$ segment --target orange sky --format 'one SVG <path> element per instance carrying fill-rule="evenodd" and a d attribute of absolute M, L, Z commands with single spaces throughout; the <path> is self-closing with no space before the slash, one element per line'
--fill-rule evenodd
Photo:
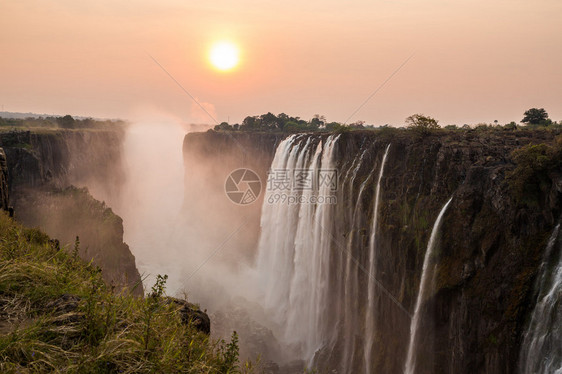
<path fill-rule="evenodd" d="M 388 84 L 351 119 L 379 125 L 387 123 L 400 126 L 406 116 L 420 112 L 436 117 L 443 124 L 521 120 L 523 111 L 531 107 L 544 107 L 554 120 L 562 120 L 562 0 L 401 0 L 395 1 L 271 0 L 203 1 L 170 0 L 152 1 L 0 0 L 0 104 L 7 111 L 66 114 L 126 118 L 140 112 L 158 112 L 192 122 L 211 122 L 148 56 L 154 56 L 192 95 L 196 97 L 221 121 L 239 122 L 247 115 L 282 112 L 308 119 L 315 113 L 323 114 L 330 120 L 345 121 L 374 90 L 410 55 L 415 55 Z M 212 42 L 223 39 L 231 40 L 241 47 L 242 65 L 232 73 L 219 73 L 209 66 L 206 54 Z"/>

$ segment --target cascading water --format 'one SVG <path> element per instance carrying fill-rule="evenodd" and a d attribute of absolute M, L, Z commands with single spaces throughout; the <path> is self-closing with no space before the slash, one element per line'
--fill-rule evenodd
<path fill-rule="evenodd" d="M 440 212 L 433 226 L 424 259 L 420 284 L 413 317 L 411 321 L 410 330 L 410 336 L 404 373 L 409 374 L 413 374 L 415 369 L 415 356 L 417 339 L 421 305 L 424 300 L 430 286 L 430 275 L 429 262 L 436 245 L 436 240 L 439 232 L 442 219 L 452 199 L 452 196 L 443 207 Z"/>
<path fill-rule="evenodd" d="M 519 367 L 520 374 L 562 373 L 562 305 L 561 301 L 562 295 L 562 241 L 558 240 L 560 228 L 560 223 L 555 228 L 548 242 L 544 258 L 539 270 L 539 276 L 537 280 L 537 286 L 538 292 L 536 305 L 533 311 L 528 329 L 525 334 L 520 354 Z"/>
<path fill-rule="evenodd" d="M 374 169 L 361 184 L 356 199 L 355 196 L 355 182 L 358 174 L 363 162 L 365 155 L 370 149 L 366 148 L 351 166 L 347 174 L 344 178 L 344 186 L 347 186 L 349 207 L 352 207 L 351 203 L 355 200 L 354 208 L 349 210 L 350 215 L 349 220 L 351 230 L 346 245 L 346 250 L 344 254 L 343 250 L 339 259 L 340 267 L 339 272 L 344 274 L 342 285 L 343 302 L 339 313 L 342 317 L 343 325 L 344 342 L 349 342 L 343 347 L 342 367 L 347 368 L 352 367 L 356 348 L 356 341 L 355 336 L 361 333 L 357 319 L 357 312 L 360 300 L 359 293 L 357 265 L 354 261 L 355 257 L 353 251 L 356 244 L 357 237 L 356 233 L 360 226 L 362 216 L 361 205 L 366 186 L 371 177 L 374 172 Z"/>
<path fill-rule="evenodd" d="M 364 350 L 365 366 L 365 373 L 370 374 L 371 372 L 371 355 L 373 343 L 374 331 L 374 302 L 375 282 L 369 279 L 368 286 L 368 305 L 366 313 L 365 330 L 365 346 Z M 388 144 L 383 157 L 377 182 L 373 215 L 373 222 L 371 230 L 369 250 L 369 278 L 375 278 L 376 240 L 377 221 L 380 191 L 380 186 L 389 149 L 390 149 L 390 144 Z"/>
<path fill-rule="evenodd" d="M 304 204 L 275 204 L 277 191 L 273 190 L 266 191 L 261 220 L 261 231 L 256 272 L 261 275 L 265 305 L 278 326 L 278 333 L 285 343 L 290 343 L 309 365 L 319 364 L 340 369 L 343 373 L 358 370 L 371 372 L 374 353 L 375 317 L 375 285 L 372 278 L 377 264 L 376 241 L 377 215 L 380 203 L 381 185 L 390 145 L 383 148 L 365 146 L 349 165 L 340 165 L 342 173 L 342 189 L 338 191 L 338 205 L 310 203 L 312 197 L 328 196 L 332 192 L 326 184 L 316 189 L 302 191 L 291 189 L 286 194 L 299 197 Z M 334 147 L 338 138 L 330 137 L 323 142 L 317 137 L 294 135 L 279 143 L 271 168 L 272 173 L 278 171 L 306 170 L 307 174 L 334 168 Z M 369 217 L 364 209 L 367 186 L 375 186 L 373 193 L 373 216 Z M 370 154 L 375 150 L 380 150 L 378 162 L 373 168 Z M 323 360 L 331 360 L 328 366 Z"/>
<path fill-rule="evenodd" d="M 285 341 L 296 345 L 303 358 L 311 360 L 329 332 L 322 318 L 329 305 L 326 299 L 328 287 L 329 273 L 328 253 L 330 243 L 332 204 L 322 204 L 318 203 L 330 194 L 331 185 L 317 183 L 310 189 L 299 190 L 292 183 L 289 190 L 281 191 L 270 188 L 266 194 L 262 210 L 261 225 L 262 230 L 259 245 L 257 266 L 265 292 L 265 307 L 273 311 L 273 317 L 282 328 Z M 294 135 L 280 143 L 271 166 L 272 174 L 278 171 L 307 171 L 308 176 L 317 175 L 322 170 L 334 170 L 333 155 L 337 137 L 330 136 L 323 142 L 317 138 Z M 299 203 L 278 200 L 279 194 L 285 194 Z"/>
<path fill-rule="evenodd" d="M 309 366 L 320 364 L 348 372 L 358 370 L 370 372 L 373 358 L 375 293 L 372 277 L 377 263 L 374 231 L 377 227 L 377 218 L 368 216 L 364 209 L 367 186 L 376 186 L 373 192 L 375 216 L 379 209 L 382 179 L 390 145 L 383 148 L 364 147 L 349 165 L 339 165 L 343 173 L 337 208 L 334 204 L 310 203 L 312 199 L 330 195 L 334 192 L 325 184 L 313 189 L 301 191 L 292 187 L 287 191 L 272 190 L 270 184 L 265 196 L 261 219 L 261 233 L 258 250 L 257 270 L 264 293 L 264 304 L 278 327 L 277 334 L 306 360 Z M 279 170 L 285 171 L 304 170 L 309 175 L 335 168 L 334 153 L 338 138 L 332 136 L 322 141 L 318 136 L 294 135 L 280 142 L 271 166 L 271 175 Z M 280 191 L 303 202 L 298 204 L 276 203 Z M 372 167 L 370 153 L 380 148 L 379 163 Z M 328 366 L 323 360 L 330 360 Z"/>

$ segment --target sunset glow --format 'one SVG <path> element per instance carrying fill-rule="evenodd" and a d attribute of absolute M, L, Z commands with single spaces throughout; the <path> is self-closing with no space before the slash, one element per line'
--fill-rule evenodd
<path fill-rule="evenodd" d="M 399 126 L 413 113 L 432 115 L 444 125 L 519 121 L 523 111 L 533 106 L 544 107 L 555 120 L 562 119 L 562 75 L 558 62 L 562 57 L 562 35 L 558 18 L 562 11 L 562 2 L 553 0 L 524 1 L 490 0 L 376 2 L 359 0 L 348 6 L 333 0 L 319 3 L 291 0 L 281 3 L 242 1 L 216 4 L 165 0 L 157 3 L 141 0 L 134 7 L 122 0 L 37 2 L 22 0 L 14 2 L 4 1 L 0 13 L 0 44 L 5 55 L 0 72 L 0 105 L 5 111 L 81 115 L 106 118 L 128 118 L 140 108 L 151 107 L 193 123 L 208 121 L 208 117 L 197 105 L 186 112 L 186 97 L 170 86 L 170 80 L 148 55 L 152 56 L 179 82 L 221 121 L 241 122 L 246 116 L 261 113 L 285 113 L 307 119 L 318 113 L 333 121 L 344 121 L 411 55 L 409 62 L 364 106 L 350 120 L 364 120 L 367 124 Z"/>
<path fill-rule="evenodd" d="M 209 57 L 211 64 L 217 69 L 223 71 L 227 71 L 231 70 L 237 66 L 239 61 L 239 52 L 237 47 L 233 43 L 227 42 L 218 42 L 212 46 Z"/>

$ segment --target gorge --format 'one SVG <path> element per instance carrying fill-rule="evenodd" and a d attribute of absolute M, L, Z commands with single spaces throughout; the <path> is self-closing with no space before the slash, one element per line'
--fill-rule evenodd
<path fill-rule="evenodd" d="M 561 242 L 559 236 L 562 189 L 559 134 L 544 130 L 468 130 L 438 131 L 423 135 L 401 129 L 341 132 L 336 134 L 294 134 L 224 131 L 188 132 L 174 124 L 155 126 L 147 124 L 113 132 L 64 131 L 58 134 L 8 133 L 0 136 L 7 163 L 4 174 L 10 184 L 10 199 L 18 215 L 33 225 L 46 224 L 32 214 L 34 207 L 45 211 L 64 204 L 46 187 L 58 189 L 63 196 L 85 194 L 69 186 L 87 187 L 94 198 L 107 202 L 101 215 L 110 207 L 123 218 L 119 240 L 120 249 L 126 241 L 131 247 L 124 262 L 139 269 L 148 287 L 158 272 L 170 275 L 169 294 L 186 294 L 189 300 L 209 309 L 212 335 L 222 338 L 238 330 L 242 356 L 254 358 L 259 354 L 270 372 L 288 373 L 314 367 L 319 373 L 471 373 L 478 372 L 511 373 L 552 372 L 561 368 L 560 339 Z M 229 173 L 242 167 L 253 171 L 262 179 L 262 192 L 253 204 L 238 205 L 229 200 L 223 189 Z M 273 187 L 278 178 L 296 176 L 295 171 L 312 184 L 304 186 L 291 183 L 283 189 Z M 141 279 L 138 270 L 125 270 L 127 278 Z M 106 266 L 124 267 L 113 259 Z M 292 196 L 298 204 L 278 199 Z"/>

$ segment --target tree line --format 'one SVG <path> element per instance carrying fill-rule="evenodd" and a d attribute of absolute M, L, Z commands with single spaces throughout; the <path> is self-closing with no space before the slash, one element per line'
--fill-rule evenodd
<path fill-rule="evenodd" d="M 308 120 L 301 119 L 300 117 L 293 117 L 283 113 L 276 115 L 270 112 L 265 114 L 253 116 L 248 116 L 243 120 L 241 124 L 237 124 L 231 125 L 226 122 L 221 123 L 214 128 L 218 131 L 262 131 L 285 132 L 298 132 L 331 131 L 337 130 L 344 126 L 340 123 L 336 122 L 327 122 L 325 117 L 321 115 L 314 115 L 312 119 Z"/>
<path fill-rule="evenodd" d="M 365 125 L 365 121 L 359 121 L 349 124 L 337 122 L 328 122 L 325 116 L 317 114 L 310 120 L 305 120 L 299 117 L 293 117 L 283 113 L 276 115 L 270 112 L 260 115 L 248 116 L 243 120 L 241 124 L 230 124 L 226 122 L 222 122 L 214 127 L 214 131 L 237 131 L 260 132 L 338 132 L 350 130 L 365 129 L 375 129 L 374 125 Z M 406 127 L 423 133 L 442 128 L 435 118 L 421 114 L 413 114 L 405 119 L 405 123 Z M 532 108 L 524 112 L 524 117 L 520 122 L 530 126 L 541 126 L 562 125 L 552 121 L 544 108 Z M 466 124 L 461 127 L 454 125 L 448 125 L 443 128 L 451 130 L 462 128 L 471 128 Z M 503 126 L 507 128 L 517 129 L 517 123 L 513 121 Z M 500 126 L 498 121 L 494 121 L 494 125 L 488 126 Z M 487 126 L 489 124 L 480 124 L 476 127 Z M 389 125 L 384 125 L 383 129 Z"/>
<path fill-rule="evenodd" d="M 74 118 L 70 115 L 63 116 L 32 117 L 24 118 L 4 118 L 0 117 L 0 127 L 31 128 L 46 128 L 77 129 L 100 128 L 113 128 L 125 125 L 125 122 L 121 120 L 101 120 L 89 118 Z"/>

